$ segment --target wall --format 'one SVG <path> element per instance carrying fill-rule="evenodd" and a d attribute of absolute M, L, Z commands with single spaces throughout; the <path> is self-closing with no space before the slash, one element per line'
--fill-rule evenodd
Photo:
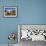
<path fill-rule="evenodd" d="M 46 0 L 0 0 L 0 6 L 16 6 L 18 9 L 18 16 L 15 18 L 4 18 L 2 12 L 3 14 L 3 8 L 0 8 L 0 44 L 7 44 L 8 42 L 7 35 L 8 37 L 9 32 L 12 32 L 10 31 L 14 32 L 18 32 L 17 27 L 18 24 L 46 24 Z M 16 41 L 17 43 L 17 40 Z"/>
<path fill-rule="evenodd" d="M 17 1 L 17 0 L 12 1 L 14 0 L 0 0 L 0 44 L 7 44 L 9 42 L 8 38 L 8 34 L 11 32 L 16 32 L 16 36 L 18 34 L 17 31 L 18 33 L 17 28 L 17 19 L 18 21 L 17 17 L 15 18 L 5 18 L 3 15 L 3 7 L 1 9 L 1 6 L 15 6 L 17 7 L 18 6 Z M 18 37 L 15 42 L 17 43 L 18 41 L 17 42 Z"/>

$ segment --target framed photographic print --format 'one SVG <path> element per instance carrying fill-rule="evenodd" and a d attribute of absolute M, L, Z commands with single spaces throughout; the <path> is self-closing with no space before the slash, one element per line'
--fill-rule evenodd
<path fill-rule="evenodd" d="M 17 15 L 17 7 L 13 6 L 7 6 L 5 7 L 4 8 L 4 17 L 16 17 Z"/>

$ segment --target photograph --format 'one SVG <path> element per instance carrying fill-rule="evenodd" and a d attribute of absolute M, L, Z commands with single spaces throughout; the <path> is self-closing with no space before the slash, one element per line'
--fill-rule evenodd
<path fill-rule="evenodd" d="M 4 7 L 4 17 L 16 17 L 17 15 L 17 8 L 12 6 L 13 7 L 8 6 L 6 7 Z"/>

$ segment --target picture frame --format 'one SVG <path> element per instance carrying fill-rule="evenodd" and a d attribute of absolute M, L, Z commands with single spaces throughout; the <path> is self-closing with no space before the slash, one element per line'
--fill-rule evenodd
<path fill-rule="evenodd" d="M 4 9 L 4 17 L 16 17 L 17 15 L 17 7 L 13 6 L 5 6 Z"/>

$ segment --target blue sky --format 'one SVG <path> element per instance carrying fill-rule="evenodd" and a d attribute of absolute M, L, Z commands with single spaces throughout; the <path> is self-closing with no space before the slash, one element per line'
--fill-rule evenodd
<path fill-rule="evenodd" d="M 5 10 L 15 10 L 15 8 L 5 8 Z"/>

